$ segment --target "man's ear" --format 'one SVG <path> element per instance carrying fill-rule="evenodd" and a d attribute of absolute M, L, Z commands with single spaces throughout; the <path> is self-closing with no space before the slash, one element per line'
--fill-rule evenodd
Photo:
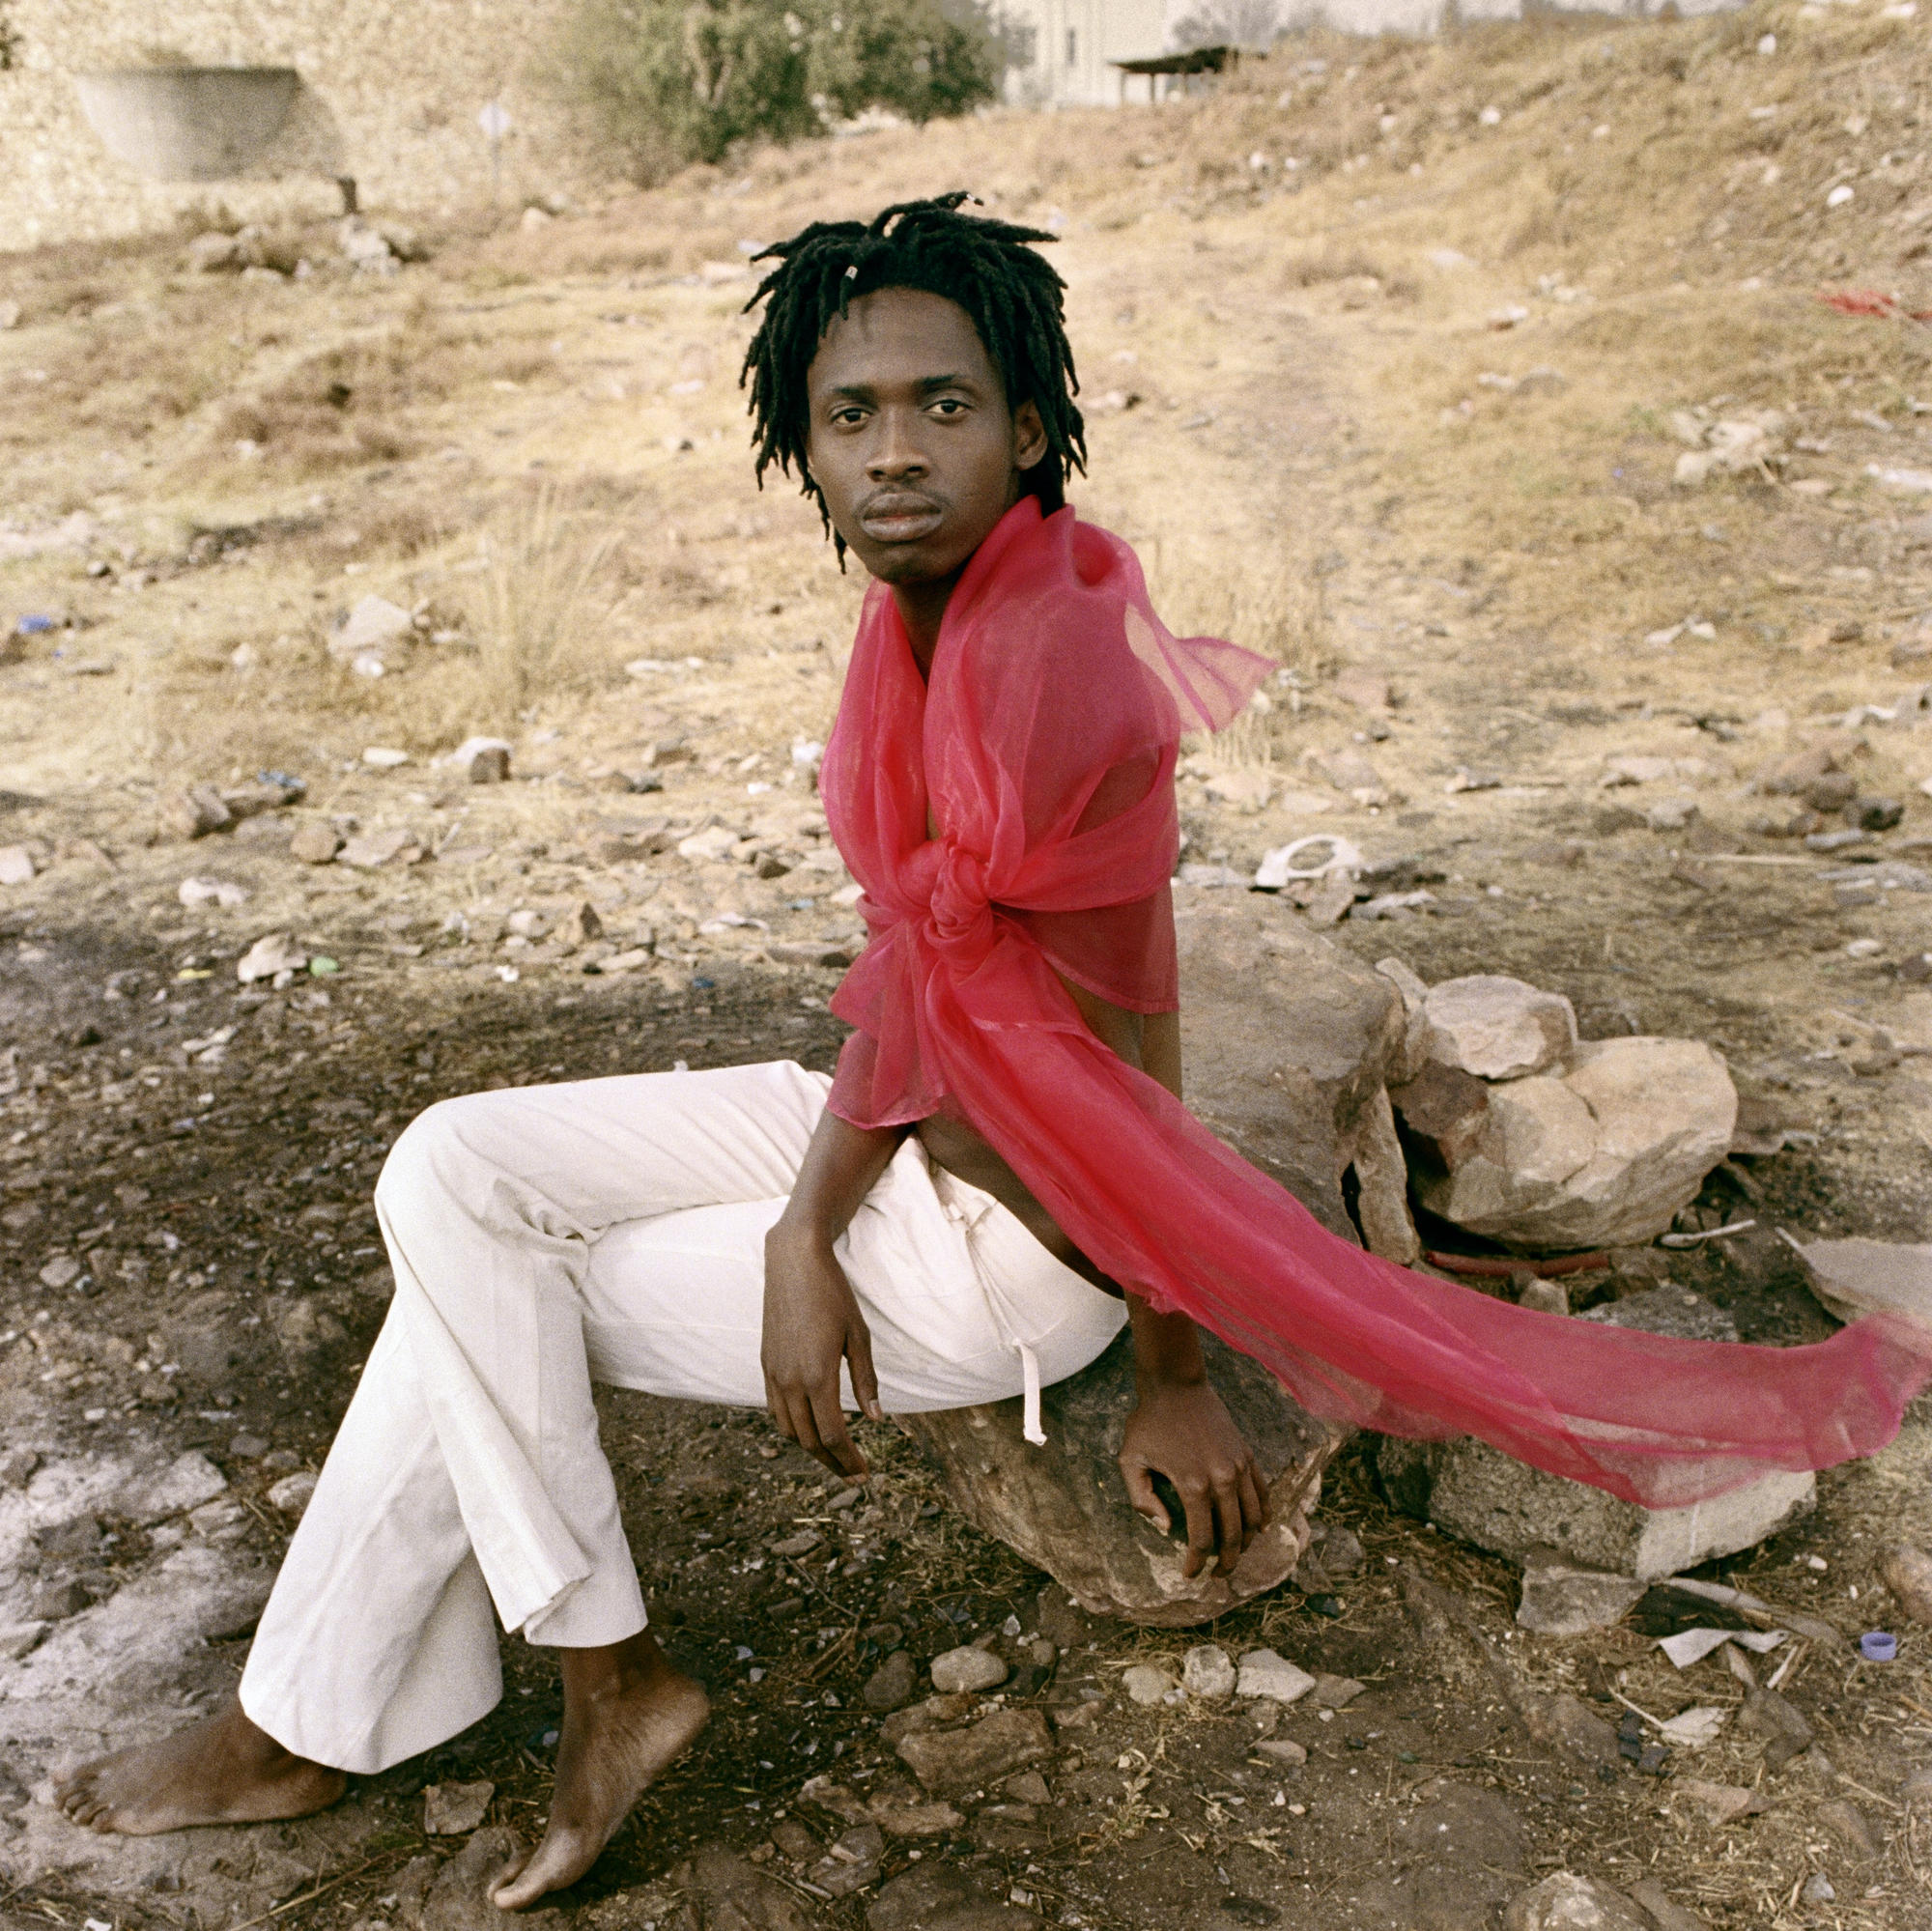
<path fill-rule="evenodd" d="M 1013 460 L 1016 469 L 1023 472 L 1033 469 L 1048 453 L 1048 440 L 1038 408 L 1031 398 L 1020 404 L 1013 413 Z"/>

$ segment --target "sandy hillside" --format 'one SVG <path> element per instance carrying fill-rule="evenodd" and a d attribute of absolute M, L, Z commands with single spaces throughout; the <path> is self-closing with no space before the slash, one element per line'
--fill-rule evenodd
<path fill-rule="evenodd" d="M 1775 1229 L 1922 1239 L 1932 1150 L 1932 112 L 1923 17 L 1868 1 L 1676 23 L 1501 28 L 1433 45 L 1296 39 L 1212 98 L 1157 109 L 984 119 L 771 154 L 594 207 L 405 238 L 397 273 L 353 273 L 332 230 L 257 237 L 250 272 L 193 270 L 183 239 L 0 264 L 0 844 L 23 846 L 36 875 L 0 885 L 0 1426 L 15 1489 L 44 1467 L 166 1464 L 197 1499 L 130 1529 L 106 1502 L 9 1529 L 8 1618 L 50 1625 L 0 1690 L 0 1759 L 24 1792 L 95 1739 L 158 1732 L 231 1684 L 296 1477 L 318 1464 L 387 1292 L 367 1190 L 394 1133 L 430 1099 L 484 1085 L 838 1050 L 825 1000 L 860 928 L 810 785 L 860 594 L 794 494 L 752 486 L 740 390 L 747 249 L 813 218 L 956 186 L 1058 234 L 1092 453 L 1079 507 L 1135 541 L 1172 624 L 1228 634 L 1280 660 L 1267 703 L 1183 763 L 1184 899 L 1300 835 L 1346 837 L 1411 904 L 1334 927 L 1339 945 L 1422 973 L 1509 972 L 1570 995 L 1588 1036 L 1682 1033 L 1721 1050 L 1771 1152 L 1722 1169 L 1691 1216 L 1756 1226 L 1671 1263 L 1756 1340 L 1824 1332 Z M 957 1873 L 998 1924 L 1476 1928 L 1553 1870 L 1662 1888 L 1710 1926 L 1904 1927 L 1925 1912 L 1925 1834 L 1900 1783 L 1932 1736 L 1922 1631 L 1883 1669 L 1817 1639 L 1783 1679 L 1819 1743 L 1778 1771 L 1739 1722 L 1660 1780 L 1578 1765 L 1521 1714 L 1566 1692 L 1602 1719 L 1741 1701 L 1719 1665 L 1681 1677 L 1632 1629 L 1566 1641 L 1513 1631 L 1517 1572 L 1390 1513 L 1358 1448 L 1331 1475 L 1323 1515 L 1367 1551 L 1327 1596 L 1286 1590 L 1202 1635 L 1370 1686 L 1326 1719 L 1297 1704 L 1264 1755 L 1245 1717 L 1122 1696 L 1128 1663 L 1179 1661 L 1186 1640 L 1082 1624 L 1011 1556 L 957 1522 L 911 1448 L 881 1434 L 879 1494 L 844 1497 L 766 1424 L 617 1398 L 608 1431 L 660 1629 L 718 1696 L 721 1720 L 562 1908 L 592 1924 L 938 1925 L 880 1892 L 918 1865 Z M 311 1825 L 100 1849 L 0 1783 L 0 1913 L 29 1922 L 237 1925 L 433 1922 L 421 1916 L 424 1784 L 488 1780 L 495 1827 L 542 1817 L 554 1688 L 515 1642 L 498 1717 Z M 864 1794 L 904 1779 L 862 1687 L 895 1650 L 923 1661 L 975 1635 L 1057 1649 L 1028 1695 L 1094 1705 L 1037 1770 L 884 1845 L 858 1889 L 826 1895 L 822 1843 L 860 1826 L 799 1791 L 828 1767 Z M 1874 1576 L 1884 1539 L 1931 1535 L 1922 1419 L 1882 1459 L 1824 1477 L 1818 1514 L 1721 1573 L 1850 1635 L 1898 1619 Z M 508 744 L 510 781 L 477 786 L 447 757 L 472 735 Z M 195 785 L 242 793 L 232 826 L 188 838 Z M 236 961 L 279 932 L 292 975 L 241 987 Z M 157 1603 L 182 1639 L 103 1666 Z M 693 1851 L 724 1845 L 770 1887 L 742 1897 Z"/>

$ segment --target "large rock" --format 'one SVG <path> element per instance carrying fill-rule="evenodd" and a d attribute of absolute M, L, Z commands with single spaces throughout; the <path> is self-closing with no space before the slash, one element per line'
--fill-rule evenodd
<path fill-rule="evenodd" d="M 1277 1586 L 1293 1573 L 1310 1538 L 1306 1517 L 1320 1495 L 1321 1473 L 1342 1437 L 1304 1414 L 1262 1366 L 1204 1335 L 1210 1377 L 1255 1454 L 1267 1488 L 1271 1521 L 1229 1576 L 1183 1576 L 1184 1532 L 1163 1536 L 1130 1507 L 1116 1462 L 1134 1398 L 1133 1343 L 1124 1332 L 1090 1369 L 1043 1391 L 1044 1448 L 1024 1440 L 1020 1400 L 900 1417 L 901 1423 L 938 1458 L 953 1502 L 970 1520 L 1052 1576 L 1084 1609 L 1151 1626 L 1187 1628 Z"/>
<path fill-rule="evenodd" d="M 1390 979 L 1362 965 L 1329 942 L 1292 924 L 1257 919 L 1245 907 L 1184 906 L 1178 915 L 1187 1103 L 1200 1119 L 1245 1158 L 1294 1193 L 1330 1230 L 1351 1239 L 1362 1239 L 1345 1206 L 1345 1178 L 1354 1168 L 1362 1225 L 1373 1250 L 1406 1263 L 1420 1251 L 1406 1205 L 1406 1178 L 1392 1131 L 1385 1092 L 1403 1078 L 1409 1023 L 1402 993 Z"/>
<path fill-rule="evenodd" d="M 1428 989 L 1424 1008 L 1432 1033 L 1428 1050 L 1433 1058 L 1487 1080 L 1508 1081 L 1565 1065 L 1578 1043 L 1575 1012 L 1568 998 L 1501 975 L 1476 975 L 1445 980 Z"/>
<path fill-rule="evenodd" d="M 1644 1244 L 1665 1230 L 1728 1150 L 1737 1113 L 1737 1094 L 1720 1056 L 1699 1041 L 1636 1036 L 1581 1044 L 1567 1073 L 1528 1076 L 1491 1086 L 1478 1122 L 1463 1115 L 1457 1135 L 1419 1133 L 1414 1183 L 1423 1205 L 1447 1221 L 1521 1252 Z"/>

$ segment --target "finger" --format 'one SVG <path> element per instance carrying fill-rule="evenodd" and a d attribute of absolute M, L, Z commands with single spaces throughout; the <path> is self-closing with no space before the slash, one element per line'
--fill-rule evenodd
<path fill-rule="evenodd" d="M 1165 1536 L 1172 1530 L 1171 1518 L 1154 1491 L 1150 1465 L 1144 1462 L 1123 1458 L 1119 1464 L 1126 1487 L 1130 1505 L 1147 1519 Z"/>
<path fill-rule="evenodd" d="M 1214 1484 L 1212 1502 L 1219 1550 L 1218 1573 L 1225 1576 L 1233 1572 L 1246 1545 L 1243 1529 L 1242 1510 L 1238 1470 L 1231 1472 Z"/>
<path fill-rule="evenodd" d="M 783 1391 L 787 1434 L 810 1455 L 820 1456 L 821 1448 L 810 1404 L 801 1390 L 792 1388 Z"/>
<path fill-rule="evenodd" d="M 823 1451 L 821 1459 L 838 1473 L 858 1477 L 867 1473 L 867 1463 L 850 1437 L 836 1380 L 811 1390 L 810 1400 L 817 1439 Z"/>
<path fill-rule="evenodd" d="M 1266 1491 L 1257 1466 L 1251 1462 L 1243 1468 L 1241 1480 L 1242 1507 L 1246 1541 L 1251 1542 L 1264 1530 L 1267 1520 Z"/>
<path fill-rule="evenodd" d="M 1198 1481 L 1181 1491 L 1187 1529 L 1187 1553 L 1183 1566 L 1183 1576 L 1190 1577 L 1200 1575 L 1214 1558 L 1216 1539 L 1212 1500 L 1207 1485 Z"/>
<path fill-rule="evenodd" d="M 856 1399 L 861 1411 L 873 1421 L 882 1421 L 884 1417 L 879 1398 L 877 1376 L 872 1358 L 868 1329 L 863 1320 L 855 1317 L 847 1332 L 845 1350 Z"/>
<path fill-rule="evenodd" d="M 779 1432 L 786 1438 L 796 1440 L 796 1434 L 788 1412 L 785 1397 L 768 1375 L 765 1381 L 768 1409 Z"/>

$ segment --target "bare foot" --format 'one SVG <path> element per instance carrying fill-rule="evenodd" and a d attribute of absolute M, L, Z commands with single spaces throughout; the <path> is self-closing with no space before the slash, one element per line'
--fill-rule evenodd
<path fill-rule="evenodd" d="M 292 1819 L 324 1809 L 343 1796 L 347 1777 L 340 1772 L 293 1755 L 253 1724 L 236 1700 L 216 1716 L 162 1741 L 95 1759 L 55 1783 L 56 1802 L 73 1823 L 103 1832 L 143 1835 L 206 1825 Z"/>
<path fill-rule="evenodd" d="M 624 1643 L 597 1650 L 563 1651 L 565 1703 L 552 1807 L 545 1837 L 526 1863 L 506 1873 L 491 1895 L 499 1910 L 521 1910 L 547 1893 L 568 1886 L 587 1872 L 646 1787 L 700 1732 L 708 1717 L 709 1701 L 700 1686 L 674 1670 L 647 1632 Z"/>

